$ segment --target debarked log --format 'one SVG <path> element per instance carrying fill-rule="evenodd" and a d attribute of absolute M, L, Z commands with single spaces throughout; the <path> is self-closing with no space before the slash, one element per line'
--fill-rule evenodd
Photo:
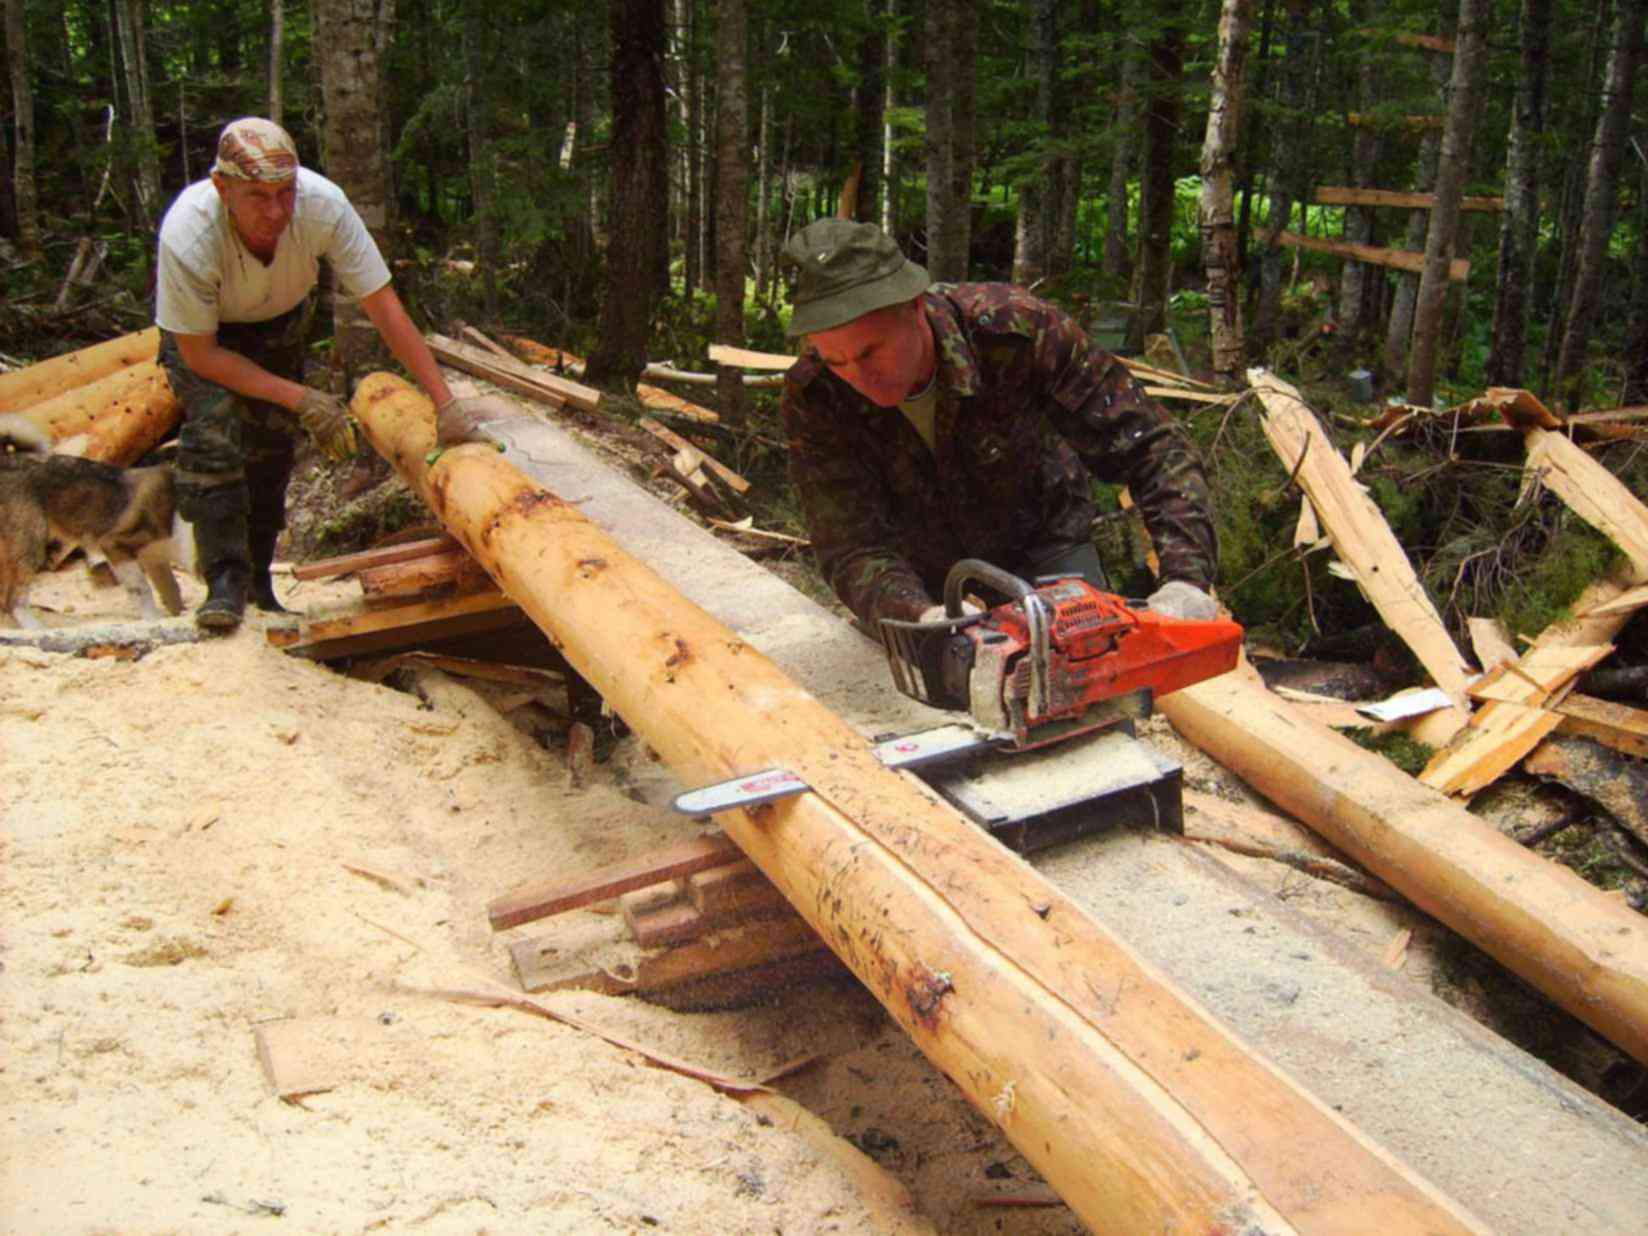
<path fill-rule="evenodd" d="M 1252 1052 L 1034 870 L 946 806 L 914 778 L 882 767 L 863 738 L 734 633 L 693 605 L 562 498 L 534 483 L 489 445 L 462 446 L 425 462 L 434 435 L 431 404 L 404 381 L 378 373 L 360 384 L 352 408 L 373 442 L 567 658 L 686 785 L 699 784 L 782 764 L 813 788 L 785 801 L 719 814 L 717 822 L 980 1111 L 993 1120 L 1095 1231 L 1361 1233 L 1373 1213 L 1385 1232 L 1481 1232 L 1481 1224 Z"/>
<path fill-rule="evenodd" d="M 20 411 L 136 364 L 154 361 L 158 355 L 159 328 L 152 328 L 122 336 L 39 362 L 0 376 L 0 412 Z"/>
<path fill-rule="evenodd" d="M 1157 706 L 1181 734 L 1428 913 L 1471 941 L 1640 1061 L 1648 1063 L 1648 920 L 1566 868 L 1529 851 L 1446 797 L 1412 778 L 1380 756 L 1303 717 L 1263 688 L 1231 674 L 1173 693 Z"/>
<path fill-rule="evenodd" d="M 181 407 L 159 362 L 150 359 L 123 368 L 34 404 L 20 413 L 55 443 L 84 434 L 87 438 L 76 454 L 122 467 L 133 464 L 163 439 L 177 423 Z"/>

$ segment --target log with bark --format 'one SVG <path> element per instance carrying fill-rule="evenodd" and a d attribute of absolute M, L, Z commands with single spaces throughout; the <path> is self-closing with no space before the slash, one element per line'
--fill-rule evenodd
<path fill-rule="evenodd" d="M 722 813 L 717 821 L 948 1076 L 1097 1231 L 1361 1232 L 1372 1213 L 1386 1232 L 1481 1232 L 1477 1223 L 1336 1115 L 1240 1046 L 1203 1010 L 1133 955 L 1064 894 L 909 777 L 882 767 L 864 739 L 732 632 L 695 607 L 562 498 L 534 483 L 489 445 L 459 446 L 428 464 L 433 418 L 428 400 L 404 382 L 381 373 L 363 381 L 352 404 L 369 437 L 590 683 L 687 785 L 783 765 L 813 788 L 781 802 Z"/>
<path fill-rule="evenodd" d="M 0 412 L 20 411 L 131 366 L 157 359 L 159 328 L 149 328 L 55 357 L 0 376 Z"/>

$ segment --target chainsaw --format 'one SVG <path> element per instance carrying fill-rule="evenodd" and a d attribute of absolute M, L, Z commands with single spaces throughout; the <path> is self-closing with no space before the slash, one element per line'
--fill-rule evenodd
<path fill-rule="evenodd" d="M 1234 668 L 1244 631 L 1230 620 L 1194 621 L 1166 617 L 1074 576 L 1029 583 L 986 562 L 968 558 L 952 567 L 945 584 L 945 619 L 923 623 L 884 620 L 880 627 L 896 687 L 906 695 L 938 708 L 969 712 L 973 723 L 1013 751 L 1029 750 L 1149 714 L 1155 698 Z M 1010 599 L 989 611 L 964 613 L 964 597 L 976 583 Z"/>
<path fill-rule="evenodd" d="M 1169 618 L 1073 576 L 1044 579 L 1032 584 L 979 559 L 956 562 L 945 581 L 945 618 L 928 622 L 881 621 L 880 631 L 895 685 L 903 694 L 936 708 L 967 713 L 967 720 L 876 743 L 873 753 L 886 767 L 905 768 L 951 760 L 993 747 L 1021 753 L 1149 716 L 1156 698 L 1235 668 L 1243 635 L 1242 627 L 1229 620 L 1198 621 Z M 804 779 L 786 769 L 772 769 L 686 792 L 674 800 L 675 809 L 691 816 L 756 805 L 809 789 Z M 1009 599 L 991 609 L 966 613 L 965 598 L 973 585 L 981 585 Z"/>

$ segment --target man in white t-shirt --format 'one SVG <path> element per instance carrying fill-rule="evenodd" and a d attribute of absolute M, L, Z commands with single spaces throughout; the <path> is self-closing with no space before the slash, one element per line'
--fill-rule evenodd
<path fill-rule="evenodd" d="M 184 410 L 175 469 L 179 511 L 194 524 L 198 558 L 210 592 L 195 618 L 207 630 L 230 631 L 240 624 L 248 595 L 263 610 L 281 611 L 268 574 L 275 540 L 284 524 L 284 497 L 295 454 L 293 431 L 301 427 L 331 459 L 344 459 L 355 452 L 354 430 L 342 399 L 302 383 L 305 342 L 321 258 L 331 263 L 340 291 L 358 300 L 388 347 L 440 409 L 461 409 L 475 400 L 454 401 L 428 348 L 390 285 L 390 272 L 360 217 L 338 186 L 300 165 L 293 140 L 280 126 L 262 118 L 242 118 L 224 127 L 210 178 L 184 188 L 167 212 L 159 231 L 156 318 L 163 334 L 159 355 Z"/>

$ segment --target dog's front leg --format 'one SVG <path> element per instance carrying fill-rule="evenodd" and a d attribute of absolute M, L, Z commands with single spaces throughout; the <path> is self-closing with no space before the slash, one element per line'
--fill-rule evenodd
<path fill-rule="evenodd" d="M 182 597 L 173 572 L 171 541 L 163 541 L 154 544 L 137 557 L 157 599 L 167 613 L 174 616 L 180 613 L 183 607 Z"/>
<path fill-rule="evenodd" d="M 160 619 L 163 615 L 151 592 L 143 566 L 134 558 L 121 555 L 110 554 L 108 558 L 110 567 L 133 601 L 138 605 L 141 615 L 145 619 Z"/>

